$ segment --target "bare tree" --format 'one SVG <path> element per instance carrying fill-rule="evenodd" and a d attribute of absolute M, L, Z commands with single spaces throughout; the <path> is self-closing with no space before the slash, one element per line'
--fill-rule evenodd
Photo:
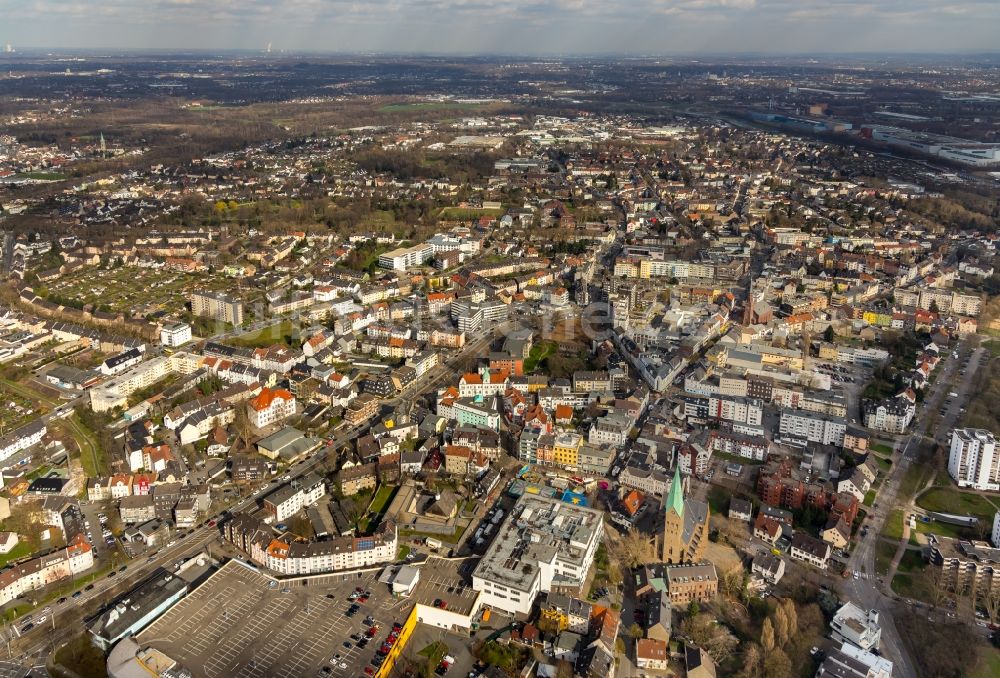
<path fill-rule="evenodd" d="M 761 634 L 761 645 L 766 656 L 772 653 L 775 648 L 775 636 L 773 624 L 769 616 L 763 622 Z"/>
<path fill-rule="evenodd" d="M 798 613 L 795 602 L 792 598 L 784 598 L 779 601 L 779 604 L 787 619 L 790 635 L 794 635 L 797 631 L 799 626 Z"/>
<path fill-rule="evenodd" d="M 777 646 L 782 648 L 787 645 L 790 635 L 790 629 L 787 616 L 783 608 L 779 605 L 774 611 L 772 616 L 775 639 Z"/>
<path fill-rule="evenodd" d="M 234 447 L 238 446 L 243 449 L 249 448 L 251 442 L 253 438 L 253 426 L 245 405 L 238 405 L 235 409 L 233 424 L 234 431 L 236 432 L 236 439 Z"/>
<path fill-rule="evenodd" d="M 991 624 L 996 624 L 997 620 L 1000 615 L 1000 586 L 995 585 L 991 580 L 988 585 L 984 581 L 984 585 L 980 587 L 978 599 L 982 605 L 986 612 Z"/>
<path fill-rule="evenodd" d="M 931 589 L 930 593 L 931 599 L 931 605 L 936 610 L 947 595 L 949 583 L 948 581 L 949 577 L 945 572 L 943 567 L 934 567 L 929 574 L 929 580 L 931 584 Z"/>
<path fill-rule="evenodd" d="M 745 582 L 745 571 L 741 564 L 736 564 L 731 569 L 724 573 L 720 582 L 723 594 L 729 597 L 736 598 L 740 598 L 744 588 Z"/>
<path fill-rule="evenodd" d="M 765 654 L 763 672 L 765 678 L 786 678 L 792 675 L 792 667 L 791 662 L 787 654 L 779 648 L 775 648 L 773 651 Z"/>
<path fill-rule="evenodd" d="M 748 642 L 744 645 L 743 658 L 743 664 L 739 674 L 739 678 L 760 678 L 762 670 L 763 657 L 761 651 L 761 647 L 756 643 L 752 642 Z"/>

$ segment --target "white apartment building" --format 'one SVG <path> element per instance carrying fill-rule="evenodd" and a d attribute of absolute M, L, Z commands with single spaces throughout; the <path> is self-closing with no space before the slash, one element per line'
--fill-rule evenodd
<path fill-rule="evenodd" d="M 215 292 L 200 290 L 192 293 L 191 300 L 193 315 L 210 318 L 239 326 L 243 321 L 243 306 L 240 300 L 220 292 Z"/>
<path fill-rule="evenodd" d="M 782 436 L 802 439 L 819 444 L 843 446 L 847 425 L 843 418 L 825 416 L 809 412 L 784 409 L 781 413 L 779 431 Z"/>
<path fill-rule="evenodd" d="M 113 379 L 96 386 L 90 390 L 91 407 L 96 412 L 102 412 L 127 405 L 127 397 L 135 391 L 148 387 L 172 373 L 190 374 L 196 371 L 200 365 L 202 358 L 186 352 L 179 352 L 170 356 L 159 356 L 142 363 Z"/>
<path fill-rule="evenodd" d="M 439 401 L 437 408 L 437 414 L 448 419 L 456 419 L 460 425 L 472 425 L 491 429 L 499 432 L 500 420 L 500 414 L 496 407 L 494 398 L 476 398 L 443 399 Z"/>
<path fill-rule="evenodd" d="M 588 433 L 588 442 L 595 445 L 602 445 L 623 446 L 627 440 L 628 434 L 632 427 L 632 422 L 624 417 L 616 415 L 607 415 L 595 420 Z"/>
<path fill-rule="evenodd" d="M 265 388 L 255 397 L 247 402 L 247 411 L 251 422 L 257 429 L 262 429 L 272 424 L 277 423 L 295 414 L 296 410 L 296 401 L 294 396 L 288 391 L 284 389 L 273 389 Z"/>
<path fill-rule="evenodd" d="M 26 450 L 41 441 L 47 432 L 46 426 L 42 419 L 38 419 L 0 437 L 0 462 L 20 452 Z"/>
<path fill-rule="evenodd" d="M 761 426 L 763 419 L 763 407 L 759 400 L 737 397 L 722 397 L 713 394 L 709 399 L 709 416 L 713 418 L 753 426 Z"/>
<path fill-rule="evenodd" d="M 356 569 L 393 561 L 397 555 L 398 543 L 396 524 L 389 518 L 384 519 L 372 535 L 360 536 L 341 535 L 329 540 L 310 542 L 287 542 L 275 537 L 273 530 L 254 516 L 240 513 L 227 522 L 224 529 L 226 539 L 248 554 L 253 561 L 280 575 L 307 575 L 340 570 Z"/>
<path fill-rule="evenodd" d="M 160 330 L 160 342 L 163 346 L 172 347 L 180 346 L 192 340 L 192 328 L 188 323 L 172 322 L 162 326 Z"/>
<path fill-rule="evenodd" d="M 382 268 L 393 270 L 405 270 L 423 265 L 432 258 L 434 251 L 431 245 L 425 243 L 406 248 L 399 248 L 385 253 L 379 256 L 378 265 Z"/>
<path fill-rule="evenodd" d="M 312 505 L 326 494 L 326 488 L 323 480 L 311 472 L 302 478 L 281 486 L 263 499 L 264 512 L 278 524 L 294 515 L 303 508 Z"/>
<path fill-rule="evenodd" d="M 948 467 L 949 473 L 960 487 L 969 487 L 979 490 L 1000 490 L 1000 456 L 997 452 L 997 440 L 991 431 L 970 428 L 952 430 Z"/>
<path fill-rule="evenodd" d="M 79 574 L 94 566 L 93 550 L 81 534 L 75 542 L 63 549 L 41 557 L 32 559 L 0 572 L 0 605 L 4 605 L 30 592 L 44 587 L 65 578 Z"/>
<path fill-rule="evenodd" d="M 603 516 L 600 511 L 540 496 L 524 494 L 500 526 L 496 538 L 473 572 L 473 589 L 481 593 L 481 604 L 513 614 L 529 614 L 537 594 L 557 590 L 577 590 L 585 582 L 603 533 Z"/>

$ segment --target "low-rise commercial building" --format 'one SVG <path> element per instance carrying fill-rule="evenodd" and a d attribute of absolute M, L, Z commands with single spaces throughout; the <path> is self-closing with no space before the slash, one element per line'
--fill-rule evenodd
<path fill-rule="evenodd" d="M 482 593 L 483 604 L 514 614 L 528 614 L 538 593 L 554 591 L 579 592 L 593 563 L 594 555 L 603 533 L 603 514 L 597 510 L 540 496 L 524 494 L 500 526 L 497 536 L 473 572 L 473 588 Z"/>
<path fill-rule="evenodd" d="M 834 639 L 843 642 L 849 643 L 863 650 L 868 651 L 879 648 L 881 636 L 881 629 L 879 625 L 879 613 L 877 609 L 865 610 L 849 601 L 837 610 L 831 623 L 831 634 Z"/>

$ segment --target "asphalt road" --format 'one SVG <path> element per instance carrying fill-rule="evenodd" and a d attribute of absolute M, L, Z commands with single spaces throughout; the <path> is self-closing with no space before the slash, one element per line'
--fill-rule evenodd
<path fill-rule="evenodd" d="M 894 597 L 888 580 L 880 583 L 875 568 L 875 551 L 885 522 L 892 510 L 908 503 L 910 497 L 898 498 L 899 487 L 906 471 L 917 459 L 920 446 L 928 439 L 926 432 L 935 410 L 947 392 L 953 390 L 959 393 L 948 412 L 936 427 L 934 441 L 941 442 L 957 419 L 962 402 L 967 398 L 983 349 L 976 349 L 967 369 L 960 375 L 962 356 L 968 353 L 969 345 L 963 343 L 959 359 L 954 359 L 949 352 L 934 383 L 928 390 L 923 403 L 918 407 L 912 432 L 897 441 L 896 450 L 900 452 L 877 495 L 874 507 L 867 518 L 868 535 L 860 538 L 847 567 L 870 576 L 844 580 L 841 590 L 847 598 L 867 609 L 877 608 L 881 611 L 880 622 L 882 629 L 882 654 L 894 662 L 896 673 L 903 678 L 916 678 L 919 673 L 907 653 L 895 625 L 891 609 Z M 959 377 L 958 384 L 951 384 L 957 373 Z"/>

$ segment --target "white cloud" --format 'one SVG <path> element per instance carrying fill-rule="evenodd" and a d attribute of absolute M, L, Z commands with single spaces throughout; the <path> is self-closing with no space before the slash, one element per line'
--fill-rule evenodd
<path fill-rule="evenodd" d="M 454 52 L 574 53 L 786 52 L 996 50 L 995 28 L 1000 25 L 1000 3 L 995 0 L 867 0 L 599 0 L 237 0 L 0 0 L 0 42 L 49 47 L 256 48 L 269 41 L 288 49 Z"/>

